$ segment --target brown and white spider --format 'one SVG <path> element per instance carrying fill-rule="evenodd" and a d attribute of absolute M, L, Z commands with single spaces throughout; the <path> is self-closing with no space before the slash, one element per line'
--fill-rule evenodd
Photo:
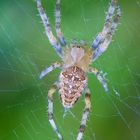
<path fill-rule="evenodd" d="M 86 124 L 91 105 L 90 96 L 90 92 L 87 86 L 87 78 L 86 74 L 90 72 L 91 73 L 95 74 L 95 75 L 102 85 L 106 92 L 108 91 L 107 83 L 105 81 L 103 77 L 99 71 L 95 68 L 90 67 L 89 65 L 97 59 L 108 47 L 112 39 L 112 36 L 119 22 L 119 21 L 121 14 L 120 8 L 117 4 L 116 0 L 111 0 L 111 2 L 108 10 L 103 29 L 96 37 L 93 42 L 90 48 L 85 44 L 83 43 L 79 43 L 81 44 L 74 43 L 69 46 L 67 45 L 60 28 L 60 0 L 56 0 L 56 1 L 55 24 L 58 41 L 57 40 L 53 34 L 50 26 L 48 18 L 43 9 L 41 2 L 41 0 L 37 0 L 37 6 L 39 14 L 42 20 L 43 24 L 45 28 L 46 34 L 48 38 L 50 43 L 54 48 L 59 56 L 61 57 L 62 61 L 63 62 L 57 62 L 53 64 L 40 73 L 40 79 L 56 68 L 61 68 L 61 72 L 59 78 L 59 82 L 55 82 L 55 83 L 50 89 L 48 93 L 48 117 L 49 121 L 55 132 L 60 140 L 63 140 L 62 136 L 58 130 L 58 129 L 53 118 L 53 95 L 58 88 L 60 90 L 59 91 L 61 102 L 65 109 L 71 108 L 76 102 L 82 94 L 83 91 L 85 91 L 85 108 L 83 113 L 81 122 L 79 130 L 77 137 L 77 140 L 81 140 L 82 139 Z"/>

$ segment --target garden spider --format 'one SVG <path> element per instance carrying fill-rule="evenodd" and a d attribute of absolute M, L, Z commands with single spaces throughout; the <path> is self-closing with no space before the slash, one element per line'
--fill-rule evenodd
<path fill-rule="evenodd" d="M 58 130 L 58 129 L 53 118 L 53 96 L 55 92 L 57 89 L 59 90 L 61 102 L 65 109 L 70 109 L 68 108 L 74 107 L 73 106 L 82 94 L 83 91 L 85 91 L 85 108 L 83 113 L 81 122 L 79 130 L 77 137 L 77 140 L 81 140 L 83 137 L 83 135 L 91 106 L 90 96 L 90 92 L 87 86 L 87 78 L 86 74 L 90 72 L 94 74 L 102 85 L 106 92 L 108 91 L 107 83 L 105 81 L 103 77 L 99 71 L 95 68 L 90 67 L 89 65 L 93 62 L 104 52 L 105 52 L 109 45 L 112 39 L 112 36 L 119 22 L 119 21 L 121 14 L 120 8 L 117 4 L 116 0 L 111 0 L 111 2 L 108 10 L 103 29 L 96 37 L 93 42 L 90 49 L 86 44 L 82 43 L 78 44 L 79 43 L 74 43 L 72 44 L 68 47 L 61 31 L 60 24 L 60 0 L 56 0 L 56 1 L 55 24 L 58 41 L 57 40 L 53 34 L 50 26 L 48 18 L 43 9 L 41 2 L 41 0 L 37 0 L 37 6 L 39 14 L 42 20 L 43 24 L 45 28 L 46 34 L 48 38 L 50 43 L 56 51 L 57 54 L 61 57 L 62 61 L 61 63 L 57 62 L 53 64 L 40 73 L 40 79 L 56 68 L 61 68 L 61 72 L 59 78 L 59 82 L 55 82 L 55 83 L 50 89 L 48 92 L 48 117 L 49 121 L 55 132 L 60 140 L 63 140 L 62 136 Z"/>

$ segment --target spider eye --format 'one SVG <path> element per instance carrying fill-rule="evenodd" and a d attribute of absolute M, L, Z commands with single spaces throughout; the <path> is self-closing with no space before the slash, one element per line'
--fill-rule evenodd
<path fill-rule="evenodd" d="M 77 48 L 81 48 L 81 46 L 77 46 Z"/>

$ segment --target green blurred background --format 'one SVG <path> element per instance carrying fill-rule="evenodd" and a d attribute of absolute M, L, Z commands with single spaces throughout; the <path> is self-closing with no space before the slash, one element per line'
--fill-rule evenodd
<path fill-rule="evenodd" d="M 60 60 L 49 43 L 47 38 L 44 33 L 44 29 L 38 14 L 35 1 L 31 0 L 0 0 L 0 140 L 58 140 L 48 121 L 47 112 L 47 92 L 49 88 L 58 78 L 60 70 L 56 70 L 50 73 L 48 76 L 41 80 L 38 77 L 41 71 L 47 66 L 56 61 Z M 140 140 L 140 67 L 139 63 L 140 59 L 140 0 L 120 0 L 121 9 L 122 13 L 121 22 L 109 48 L 93 65 L 94 66 L 106 73 L 111 94 L 107 95 L 101 85 L 95 77 L 94 75 L 88 75 L 89 81 L 89 85 L 92 95 L 92 109 L 84 136 L 83 140 Z M 76 37 L 78 41 L 85 40 L 90 45 L 93 39 L 102 29 L 105 17 L 105 12 L 107 11 L 109 0 L 61 0 L 62 28 L 64 35 L 69 43 Z M 75 140 L 78 130 L 84 106 L 84 96 L 79 100 L 69 114 L 63 119 L 64 110 L 60 102 L 58 94 L 55 94 L 54 99 L 54 115 L 57 125 L 65 140 Z M 49 17 L 54 32 L 54 16 L 55 0 L 43 0 L 43 5 Z"/>

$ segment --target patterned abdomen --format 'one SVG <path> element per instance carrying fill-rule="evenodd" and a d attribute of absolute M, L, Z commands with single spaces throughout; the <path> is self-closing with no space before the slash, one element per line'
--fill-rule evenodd
<path fill-rule="evenodd" d="M 62 72 L 61 71 L 60 78 L 60 91 L 59 89 L 61 101 L 64 107 L 69 108 L 71 108 L 75 103 L 81 95 L 83 90 L 84 90 L 86 84 L 86 80 L 85 73 L 83 70 L 76 66 L 72 66 L 67 68 Z"/>

